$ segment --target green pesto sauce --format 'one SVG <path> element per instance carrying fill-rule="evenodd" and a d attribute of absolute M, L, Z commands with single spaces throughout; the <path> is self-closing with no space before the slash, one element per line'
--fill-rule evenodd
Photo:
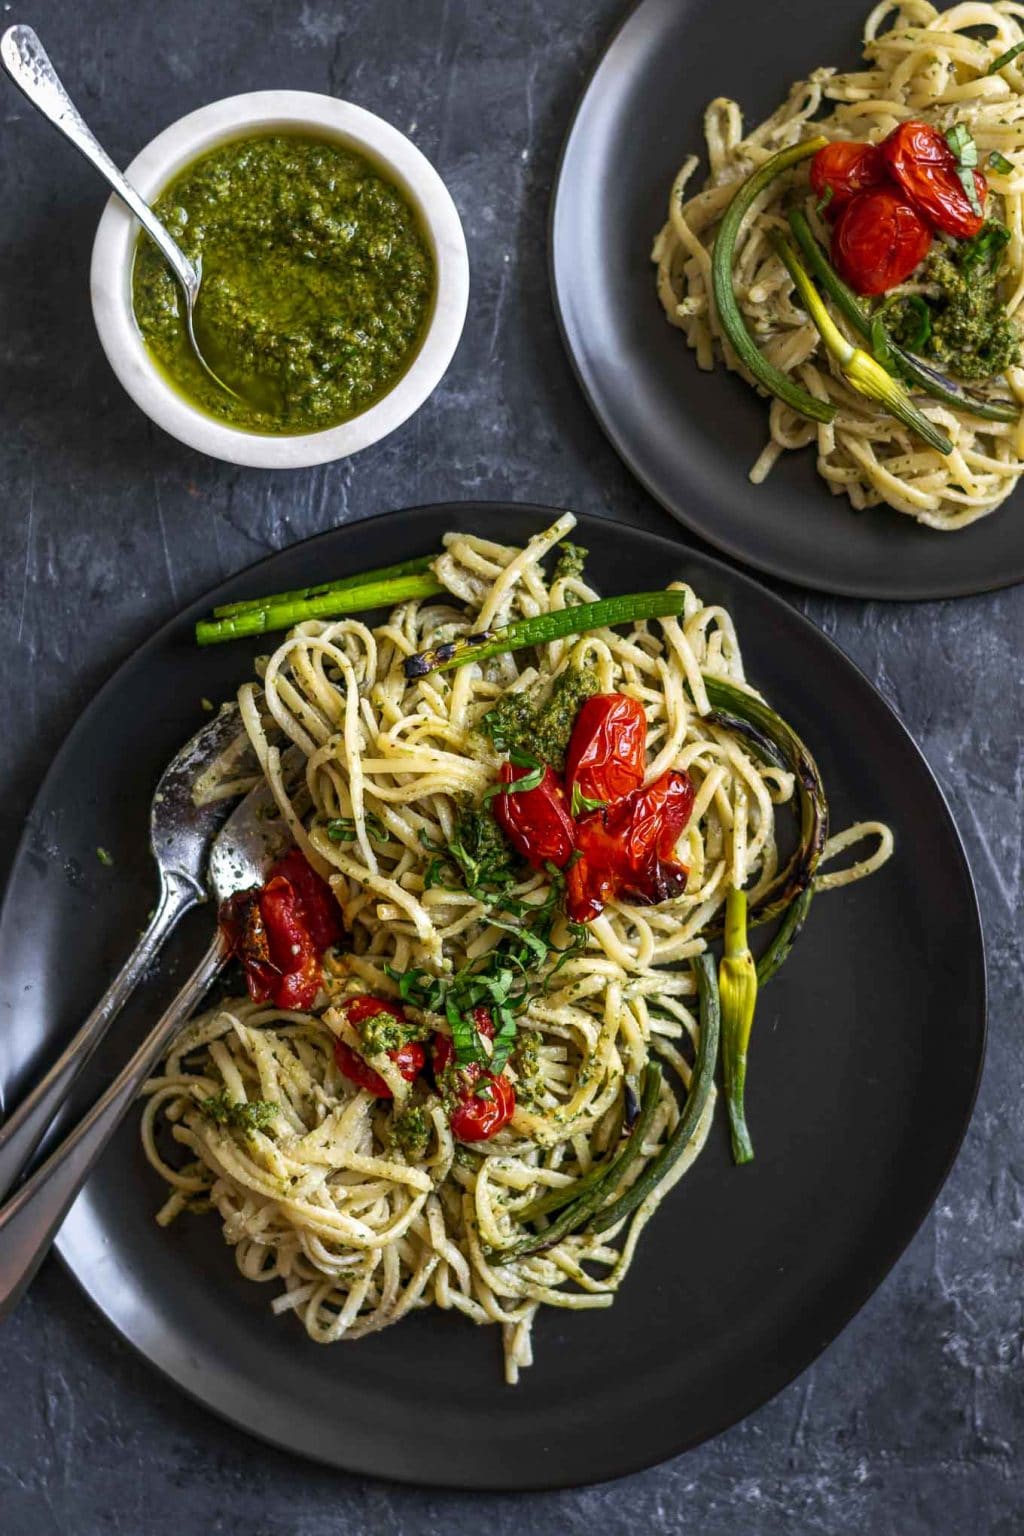
<path fill-rule="evenodd" d="M 468 798 L 461 802 L 456 813 L 452 837 L 446 850 L 450 860 L 462 875 L 467 889 L 483 895 L 501 892 L 514 883 L 522 872 L 522 861 L 510 845 L 494 816 L 492 803 L 487 802 L 477 808 Z"/>
<path fill-rule="evenodd" d="M 267 1129 L 279 1112 L 279 1105 L 265 1100 L 235 1101 L 229 1099 L 226 1091 L 216 1096 L 204 1099 L 199 1106 L 202 1112 L 216 1124 L 239 1130 L 246 1134 Z"/>
<path fill-rule="evenodd" d="M 523 692 L 507 694 L 482 718 L 481 728 L 501 753 L 522 752 L 550 765 L 560 773 L 564 768 L 567 749 L 578 712 L 583 700 L 598 691 L 597 674 L 590 668 L 567 667 L 556 679 L 546 699 L 536 704 L 533 693 Z"/>
<path fill-rule="evenodd" d="M 1003 255 L 1010 233 L 1000 224 L 989 220 L 976 237 L 965 241 L 937 240 L 917 277 L 934 291 L 925 295 L 930 321 L 929 334 L 922 344 L 913 345 L 913 334 L 920 322 L 907 301 L 895 300 L 893 338 L 964 382 L 990 379 L 1020 361 L 1020 333 L 1007 313 L 1002 295 Z"/>
<path fill-rule="evenodd" d="M 411 1106 L 395 1114 L 391 1128 L 391 1141 L 406 1157 L 410 1162 L 422 1159 L 428 1151 L 432 1132 L 432 1123 L 423 1106 Z"/>
<path fill-rule="evenodd" d="M 388 1012 L 382 1012 L 361 1021 L 357 1029 L 365 1052 L 369 1056 L 382 1054 L 399 1049 L 410 1042 L 425 1039 L 430 1032 L 427 1026 L 398 1018 Z"/>
<path fill-rule="evenodd" d="M 217 387 L 197 361 L 188 342 L 181 288 L 146 235 L 139 238 L 133 270 L 133 308 L 148 349 L 171 383 L 195 405 L 232 426 L 262 433 L 293 434 L 327 429 L 360 413 L 389 391 L 407 370 L 420 346 L 434 304 L 435 272 L 429 245 L 414 210 L 402 192 L 365 157 L 337 141 L 290 134 L 272 134 L 229 142 L 198 158 L 167 186 L 153 206 L 187 255 L 202 262 L 202 283 L 195 314 L 196 339 L 212 368 L 242 397 L 237 400 Z"/>

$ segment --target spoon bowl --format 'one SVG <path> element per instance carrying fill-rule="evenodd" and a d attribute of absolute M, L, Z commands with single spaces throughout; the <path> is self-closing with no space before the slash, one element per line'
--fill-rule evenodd
<path fill-rule="evenodd" d="M 149 206 L 104 151 L 71 100 L 35 31 L 24 23 L 9 26 L 0 39 L 0 61 L 15 84 L 39 112 L 68 139 L 100 173 L 131 210 L 160 251 L 184 293 L 186 327 L 191 348 L 204 371 L 217 386 L 233 398 L 241 398 L 211 367 L 197 343 L 193 317 L 201 286 L 201 264 L 190 261 Z"/>

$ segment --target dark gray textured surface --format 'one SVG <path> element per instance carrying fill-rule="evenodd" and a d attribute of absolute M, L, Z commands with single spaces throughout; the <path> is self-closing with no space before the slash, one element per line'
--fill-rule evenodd
<path fill-rule="evenodd" d="M 506 6 L 434 1 L 154 0 L 32 0 L 3 16 L 35 24 L 97 132 L 122 162 L 169 120 L 223 93 L 278 85 L 337 92 L 389 117 L 413 136 L 447 179 L 465 220 L 474 280 L 466 336 L 442 389 L 411 423 L 382 445 L 346 463 L 291 476 L 234 470 L 197 457 L 151 429 L 115 385 L 96 344 L 87 305 L 87 252 L 103 196 L 88 172 L 7 87 L 0 88 L 0 410 L 0 689 L 7 725 L 0 738 L 0 867 L 5 867 L 50 753 L 113 665 L 187 598 L 265 551 L 374 510 L 455 496 L 509 496 L 576 506 L 668 533 L 675 527 L 632 482 L 589 417 L 562 355 L 547 299 L 545 211 L 559 143 L 583 77 L 619 12 L 618 0 L 514 0 Z M 777 1533 L 1013 1533 L 1022 1527 L 1024 1475 L 1020 1464 L 1024 1146 L 1018 1125 L 1024 1056 L 1017 1037 L 1023 976 L 1016 929 L 1024 858 L 1021 800 L 1023 592 L 905 609 L 801 598 L 798 602 L 878 683 L 918 736 L 959 817 L 979 885 L 989 946 L 992 998 L 989 1060 L 977 1113 L 958 1165 L 923 1232 L 867 1309 L 799 1382 L 729 1435 L 663 1468 L 593 1491 L 514 1499 L 429 1495 L 329 1474 L 260 1447 L 183 1400 L 112 1336 L 53 1262 L 3 1332 L 0 1353 L 0 1530 L 7 1536 L 194 1531 L 267 1536 L 435 1530 L 556 1533 L 701 1532 L 703 1536 L 773 1536 Z"/>

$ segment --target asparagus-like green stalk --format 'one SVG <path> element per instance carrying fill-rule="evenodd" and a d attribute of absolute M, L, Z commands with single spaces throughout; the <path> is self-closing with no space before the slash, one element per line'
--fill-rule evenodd
<path fill-rule="evenodd" d="M 667 1174 L 692 1140 L 712 1090 L 718 1053 L 720 1026 L 720 1001 L 714 961 L 706 952 L 694 958 L 694 967 L 698 991 L 700 1032 L 696 1057 L 685 1105 L 676 1127 L 657 1155 L 627 1190 L 608 1206 L 598 1210 L 590 1229 L 599 1233 L 618 1223 L 635 1210 Z"/>
<path fill-rule="evenodd" d="M 804 924 L 813 895 L 813 887 L 809 886 L 791 902 L 773 939 L 757 961 L 757 978 L 759 986 L 764 986 L 777 972 L 788 956 Z"/>
<path fill-rule="evenodd" d="M 727 209 L 716 234 L 712 258 L 712 283 L 715 306 L 724 332 L 741 360 L 760 386 L 804 416 L 823 423 L 832 421 L 836 413 L 832 405 L 815 397 L 767 360 L 751 338 L 735 297 L 732 272 L 736 241 L 744 218 L 758 196 L 771 181 L 795 164 L 813 155 L 828 142 L 820 136 L 778 152 L 752 173 L 737 191 Z"/>
<path fill-rule="evenodd" d="M 436 671 L 447 670 L 527 647 L 541 645 L 566 636 L 650 618 L 678 615 L 684 612 L 686 597 L 682 591 L 661 591 L 622 595 L 552 611 L 531 618 L 516 620 L 502 628 L 462 637 L 408 657 L 404 663 L 405 676 L 412 680 Z"/>
<path fill-rule="evenodd" d="M 1015 423 L 1020 414 L 1020 407 L 1012 402 L 991 401 L 958 386 L 939 372 L 924 364 L 911 353 L 898 346 L 888 337 L 888 344 L 899 370 L 924 392 L 950 406 L 987 420 Z M 864 340 L 872 342 L 872 316 L 834 269 L 819 245 L 803 212 L 793 208 L 787 216 L 790 227 L 812 272 L 851 327 Z M 882 358 L 877 358 L 883 366 L 887 366 Z"/>
<path fill-rule="evenodd" d="M 727 898 L 723 957 L 719 968 L 719 989 L 721 1004 L 722 1053 L 725 1092 L 734 1160 L 738 1165 L 751 1161 L 754 1155 L 745 1115 L 745 1084 L 748 1050 L 756 1003 L 758 981 L 756 968 L 747 941 L 747 893 L 736 887 L 731 887 Z"/>
<path fill-rule="evenodd" d="M 950 454 L 953 446 L 949 439 L 914 406 L 908 393 L 869 353 L 851 344 L 838 328 L 792 246 L 780 233 L 773 232 L 775 246 L 793 280 L 801 299 L 829 352 L 839 364 L 845 378 L 859 393 L 880 403 L 893 416 L 913 431 L 932 448 L 944 455 Z"/>
<path fill-rule="evenodd" d="M 370 582 L 307 599 L 288 600 L 265 607 L 246 610 L 224 618 L 199 622 L 196 626 L 196 640 L 202 646 L 216 644 L 242 637 L 290 628 L 304 620 L 336 618 L 350 613 L 390 606 L 398 602 L 435 596 L 445 590 L 429 571 Z"/>
<path fill-rule="evenodd" d="M 740 737 L 749 750 L 762 761 L 785 769 L 793 774 L 800 807 L 800 840 L 790 859 L 753 906 L 749 915 L 750 924 L 760 924 L 781 916 L 802 893 L 809 889 L 828 834 L 828 806 L 823 783 L 815 760 L 798 734 L 764 701 L 720 677 L 704 674 L 704 684 L 712 709 L 706 720 Z"/>
<path fill-rule="evenodd" d="M 245 611 L 277 607 L 284 603 L 311 601 L 323 596 L 406 575 L 419 574 L 429 571 L 435 556 L 424 556 L 407 560 L 387 567 L 301 588 L 221 605 L 213 609 L 214 618 L 223 618 Z"/>
<path fill-rule="evenodd" d="M 661 1067 L 656 1061 L 647 1063 L 642 1088 L 640 1114 L 623 1149 L 604 1171 L 602 1176 L 561 1212 L 541 1233 L 528 1235 L 506 1248 L 496 1249 L 484 1246 L 484 1256 L 490 1262 L 499 1265 L 543 1251 L 582 1226 L 619 1184 L 627 1171 L 640 1153 L 658 1104 L 661 1079 Z"/>

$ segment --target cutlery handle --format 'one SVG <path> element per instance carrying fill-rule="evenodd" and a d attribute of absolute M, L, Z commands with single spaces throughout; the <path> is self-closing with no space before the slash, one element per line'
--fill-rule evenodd
<path fill-rule="evenodd" d="M 109 157 L 89 128 L 69 96 L 34 30 L 27 25 L 20 24 L 9 27 L 0 40 L 0 59 L 11 78 L 36 109 L 72 143 L 104 178 L 136 216 L 193 299 L 199 287 L 198 272 L 151 210 L 149 206 Z"/>
<path fill-rule="evenodd" d="M 25 1168 L 38 1143 L 66 1099 L 71 1086 L 183 914 L 206 897 L 191 878 L 175 870 L 162 871 L 160 899 L 144 933 L 118 975 L 68 1045 L 39 1082 L 0 1127 L 0 1201 L 5 1196 Z"/>
<path fill-rule="evenodd" d="M 41 1167 L 37 1169 L 0 1210 L 0 1318 L 9 1314 L 24 1293 L 93 1166 L 173 1038 L 198 1004 L 228 957 L 219 929 L 209 948 L 169 1008 L 97 1102 Z"/>

